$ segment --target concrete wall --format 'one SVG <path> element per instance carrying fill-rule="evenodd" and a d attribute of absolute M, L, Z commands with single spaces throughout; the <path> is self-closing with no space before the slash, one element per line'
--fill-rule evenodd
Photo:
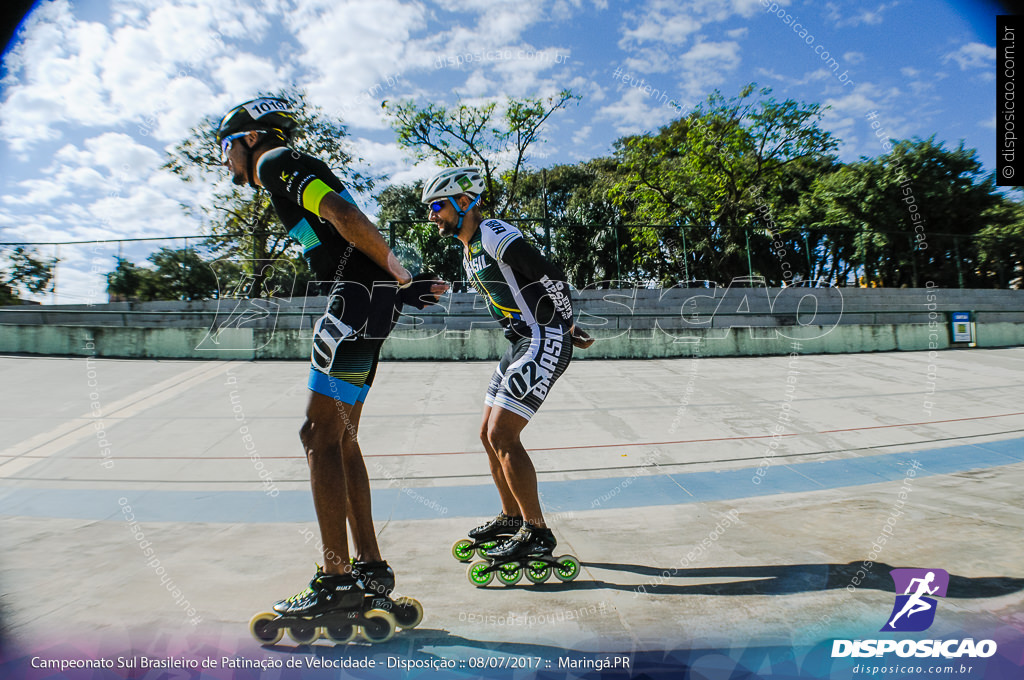
<path fill-rule="evenodd" d="M 688 357 L 698 353 L 702 356 L 754 356 L 784 354 L 796 351 L 801 354 L 870 352 L 875 351 L 945 349 L 951 346 L 945 323 L 932 327 L 927 324 L 895 324 L 819 326 L 687 330 L 671 333 L 660 330 L 644 331 L 593 331 L 596 341 L 590 349 L 576 352 L 575 359 Z M 215 343 L 205 329 L 66 326 L 0 326 L 0 353 L 144 358 L 239 359 L 309 359 L 310 335 L 295 329 L 268 331 L 248 329 L 226 329 Z M 383 358 L 404 360 L 493 360 L 501 355 L 508 343 L 498 330 L 476 329 L 468 331 L 395 331 L 384 345 Z M 1024 345 L 1024 324 L 997 322 L 978 326 L 978 347 L 1000 347 Z"/>
<path fill-rule="evenodd" d="M 581 326 L 606 329 L 652 328 L 656 321 L 659 328 L 733 327 L 741 322 L 758 326 L 927 323 L 929 311 L 974 311 L 990 320 L 1024 323 L 1024 290 L 1003 290 L 813 288 L 793 287 L 781 289 L 735 284 L 729 287 L 699 288 L 583 290 L 574 292 L 574 301 L 581 314 Z M 322 314 L 327 301 L 324 297 L 263 300 L 229 299 L 188 302 L 127 302 L 93 305 L 16 306 L 0 308 L 0 324 L 206 328 L 232 326 L 259 329 L 311 328 L 314 320 Z M 433 307 L 409 316 L 404 322 L 424 328 L 465 329 L 497 326 L 487 314 L 481 297 L 472 292 L 445 297 L 446 308 Z"/>
<path fill-rule="evenodd" d="M 994 290 L 784 288 L 737 286 L 727 288 L 625 289 L 580 292 L 579 323 L 598 339 L 592 348 L 576 353 L 578 359 L 686 357 L 698 352 L 703 356 L 751 356 L 789 353 L 797 341 L 800 353 L 833 353 L 949 348 L 948 311 L 974 311 L 978 347 L 1024 346 L 1024 291 Z M 219 300 L 195 302 L 118 303 L 94 306 L 17 307 L 0 309 L 0 352 L 51 355 L 86 355 L 143 358 L 308 359 L 312 324 L 327 303 L 323 297 L 289 300 Z M 471 293 L 456 295 L 446 310 L 431 309 L 405 316 L 383 348 L 385 359 L 495 359 L 507 345 L 496 324 L 487 317 L 479 297 Z"/>

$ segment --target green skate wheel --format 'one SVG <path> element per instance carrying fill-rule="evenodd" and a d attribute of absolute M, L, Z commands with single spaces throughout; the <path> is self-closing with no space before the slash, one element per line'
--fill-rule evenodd
<path fill-rule="evenodd" d="M 521 579 L 523 574 L 521 569 L 518 565 L 512 564 L 502 566 L 495 572 L 499 582 L 506 586 L 512 586 L 518 583 Z"/>
<path fill-rule="evenodd" d="M 494 576 L 494 571 L 484 573 L 489 568 L 490 564 L 485 561 L 477 561 L 470 565 L 467 571 L 468 580 L 476 587 L 485 587 L 491 582 Z"/>
<path fill-rule="evenodd" d="M 423 615 L 423 608 L 419 601 L 406 597 L 400 597 L 394 601 L 394 605 L 393 614 L 396 620 L 396 624 L 403 629 L 410 629 L 414 628 L 422 621 Z"/>
<path fill-rule="evenodd" d="M 367 620 L 361 627 L 361 633 L 365 640 L 372 643 L 381 643 L 386 642 L 394 636 L 396 625 L 395 617 L 391 613 L 378 609 L 371 609 L 362 616 Z"/>
<path fill-rule="evenodd" d="M 337 644 L 346 644 L 356 637 L 356 626 L 349 624 L 343 624 L 334 626 L 326 626 L 322 627 L 322 636 Z"/>
<path fill-rule="evenodd" d="M 283 628 L 273 628 L 267 624 L 277 619 L 277 615 L 267 612 L 256 614 L 251 620 L 249 626 L 250 633 L 263 645 L 273 645 L 279 642 L 283 636 L 284 632 Z"/>
<path fill-rule="evenodd" d="M 497 541 L 484 542 L 477 550 L 477 553 L 481 559 L 489 559 L 487 552 L 488 551 L 494 548 L 498 545 Z"/>
<path fill-rule="evenodd" d="M 474 551 L 472 547 L 473 541 L 466 539 L 461 539 L 453 544 L 452 549 L 452 554 L 455 559 L 461 562 L 468 562 L 472 559 Z"/>
<path fill-rule="evenodd" d="M 288 630 L 289 637 L 299 645 L 309 645 L 316 641 L 320 636 L 320 628 L 310 621 L 302 620 L 289 625 Z"/>
<path fill-rule="evenodd" d="M 552 570 L 555 576 L 559 581 L 566 582 L 572 581 L 578 576 L 581 566 L 577 558 L 571 555 L 564 555 L 557 558 L 558 568 Z"/>
<path fill-rule="evenodd" d="M 532 583 L 537 584 L 545 582 L 550 575 L 551 571 L 550 566 L 543 562 L 536 561 L 528 564 L 524 570 L 526 578 Z"/>

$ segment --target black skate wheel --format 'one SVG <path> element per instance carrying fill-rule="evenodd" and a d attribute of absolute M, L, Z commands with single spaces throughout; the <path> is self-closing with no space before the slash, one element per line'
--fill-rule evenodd
<path fill-rule="evenodd" d="M 263 645 L 273 645 L 280 641 L 283 636 L 284 632 L 282 628 L 277 628 L 267 625 L 278 618 L 275 614 L 268 612 L 264 612 L 256 615 L 251 619 L 249 626 L 250 633 Z"/>
<path fill-rule="evenodd" d="M 333 626 L 326 626 L 322 627 L 322 636 L 336 644 L 346 644 L 352 641 L 357 634 L 356 626 L 349 624 L 344 624 Z"/>
<path fill-rule="evenodd" d="M 316 641 L 320 636 L 320 628 L 311 621 L 298 621 L 289 625 L 288 630 L 289 637 L 299 645 L 309 645 Z"/>
<path fill-rule="evenodd" d="M 397 625 L 403 629 L 410 629 L 414 628 L 422 621 L 423 615 L 423 608 L 420 602 L 414 599 L 407 597 L 400 597 L 394 601 L 394 608 L 392 612 L 395 617 Z"/>
<path fill-rule="evenodd" d="M 579 574 L 581 567 L 579 560 L 575 556 L 569 555 L 564 555 L 557 558 L 558 566 L 551 571 L 559 581 L 566 582 L 574 580 Z"/>
<path fill-rule="evenodd" d="M 396 625 L 395 617 L 391 613 L 378 609 L 372 609 L 366 612 L 362 615 L 366 621 L 361 628 L 362 635 L 368 642 L 375 643 L 381 643 L 386 642 L 394 636 Z"/>
<path fill-rule="evenodd" d="M 485 561 L 476 561 L 469 566 L 467 570 L 467 578 L 475 587 L 486 587 L 493 579 L 494 575 L 494 571 L 484 572 L 489 568 L 490 564 Z"/>
<path fill-rule="evenodd" d="M 499 582 L 506 586 L 513 586 L 521 580 L 523 573 L 521 568 L 515 564 L 507 564 L 500 567 L 496 571 L 496 575 Z"/>
<path fill-rule="evenodd" d="M 472 547 L 473 541 L 466 539 L 460 539 L 453 544 L 452 549 L 452 554 L 455 559 L 461 562 L 467 562 L 472 559 L 474 552 Z"/>

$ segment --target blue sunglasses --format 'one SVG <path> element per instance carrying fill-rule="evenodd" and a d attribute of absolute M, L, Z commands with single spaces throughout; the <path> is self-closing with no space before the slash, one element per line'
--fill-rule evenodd
<path fill-rule="evenodd" d="M 221 142 L 222 159 L 226 159 L 229 150 L 234 140 L 245 136 L 250 132 L 254 132 L 265 133 L 265 130 L 248 130 L 226 136 Z"/>

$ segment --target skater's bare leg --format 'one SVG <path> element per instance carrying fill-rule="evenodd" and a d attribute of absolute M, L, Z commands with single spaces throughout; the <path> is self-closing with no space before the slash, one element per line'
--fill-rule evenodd
<path fill-rule="evenodd" d="M 540 528 L 546 527 L 540 506 L 536 471 L 528 454 L 520 441 L 520 434 L 529 421 L 523 417 L 499 407 L 493 407 L 490 411 L 487 426 L 487 439 L 498 460 L 505 479 L 524 520 Z"/>
<path fill-rule="evenodd" d="M 346 523 L 348 513 L 347 484 L 342 453 L 342 438 L 345 430 L 343 417 L 350 420 L 352 407 L 322 394 L 311 392 L 306 414 L 306 419 L 300 431 L 300 436 L 309 464 L 312 493 L 323 545 L 324 571 L 329 574 L 346 573 L 350 570 Z"/>
<path fill-rule="evenodd" d="M 502 465 L 497 453 L 491 444 L 488 432 L 489 423 L 493 407 L 485 405 L 481 427 L 480 437 L 488 456 L 488 462 L 493 480 L 498 491 L 502 506 L 502 512 L 511 517 L 522 517 L 523 515 L 516 499 L 508 485 Z"/>
<path fill-rule="evenodd" d="M 352 535 L 354 556 L 357 561 L 366 562 L 381 561 L 381 556 L 372 519 L 371 493 L 365 464 L 358 441 L 358 427 L 363 404 L 360 402 L 353 406 L 349 413 L 350 421 L 345 430 L 342 445 L 342 455 L 344 466 L 348 504 L 348 523 Z"/>

